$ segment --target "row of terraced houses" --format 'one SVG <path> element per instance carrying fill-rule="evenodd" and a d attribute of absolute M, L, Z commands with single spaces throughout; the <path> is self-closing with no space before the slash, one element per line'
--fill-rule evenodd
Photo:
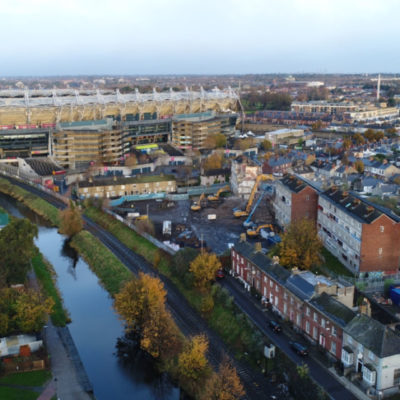
<path fill-rule="evenodd" d="M 315 275 L 308 271 L 289 271 L 263 254 L 260 246 L 250 244 L 244 237 L 231 248 L 232 271 L 248 290 L 252 287 L 260 293 L 262 302 L 271 308 L 283 318 L 291 321 L 294 329 L 303 333 L 308 339 L 321 347 L 332 357 L 342 363 L 345 375 L 352 379 L 358 379 L 365 391 L 382 397 L 399 391 L 400 379 L 400 336 L 391 327 L 386 326 L 364 314 L 358 313 L 358 309 L 353 307 L 354 295 L 354 287 L 344 281 L 338 281 Z"/>
<path fill-rule="evenodd" d="M 325 191 L 321 191 L 309 182 L 292 175 L 287 175 L 276 182 L 276 192 L 273 204 L 277 223 L 283 227 L 296 220 L 307 218 L 315 221 L 319 235 L 325 247 L 339 259 L 350 271 L 356 275 L 374 274 L 383 275 L 398 273 L 400 262 L 400 218 L 393 213 L 362 198 L 333 186 Z"/>

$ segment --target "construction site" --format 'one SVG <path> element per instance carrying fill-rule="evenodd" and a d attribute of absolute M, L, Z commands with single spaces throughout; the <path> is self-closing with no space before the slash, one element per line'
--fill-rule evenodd
<path fill-rule="evenodd" d="M 218 254 L 222 254 L 229 249 L 230 245 L 239 239 L 242 234 L 246 235 L 249 241 L 261 242 L 265 252 L 274 244 L 279 236 L 274 225 L 274 218 L 270 202 L 273 195 L 273 186 L 259 184 L 266 180 L 265 175 L 261 175 L 256 181 L 249 199 L 245 200 L 238 196 L 231 194 L 229 186 L 222 187 L 216 194 L 207 196 L 203 194 L 188 200 L 181 200 L 175 201 L 162 199 L 126 203 L 114 210 L 127 217 L 148 219 L 153 223 L 156 238 L 162 241 L 167 241 L 176 246 L 182 247 L 205 248 Z"/>

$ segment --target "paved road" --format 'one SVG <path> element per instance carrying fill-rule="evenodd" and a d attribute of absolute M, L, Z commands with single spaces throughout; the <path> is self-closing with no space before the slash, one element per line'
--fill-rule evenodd
<path fill-rule="evenodd" d="M 290 338 L 283 332 L 279 334 L 272 333 L 267 324 L 269 318 L 266 314 L 259 306 L 259 302 L 250 295 L 237 280 L 228 275 L 220 284 L 227 289 L 234 298 L 236 303 L 240 308 L 265 335 L 278 347 L 284 352 L 297 364 L 307 363 L 312 378 L 321 386 L 325 389 L 333 399 L 348 400 L 356 399 L 356 397 L 349 391 L 324 368 L 316 361 L 310 357 L 305 358 L 299 356 L 290 348 L 289 343 Z"/>

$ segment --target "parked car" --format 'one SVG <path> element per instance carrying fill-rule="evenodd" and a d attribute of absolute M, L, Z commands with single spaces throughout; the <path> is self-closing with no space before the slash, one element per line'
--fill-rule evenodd
<path fill-rule="evenodd" d="M 273 332 L 278 333 L 282 331 L 282 329 L 280 325 L 275 321 L 274 320 L 270 320 L 269 322 L 269 326 L 272 330 Z"/>
<path fill-rule="evenodd" d="M 289 343 L 291 348 L 299 355 L 303 356 L 307 356 L 308 354 L 308 349 L 303 345 L 297 342 L 294 342 L 290 341 Z"/>
<path fill-rule="evenodd" d="M 218 269 L 216 273 L 216 277 L 217 279 L 221 279 L 225 277 L 224 270 L 222 269 Z"/>

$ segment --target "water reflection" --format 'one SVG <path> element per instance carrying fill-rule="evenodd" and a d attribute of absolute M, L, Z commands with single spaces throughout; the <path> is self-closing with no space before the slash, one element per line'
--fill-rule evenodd
<path fill-rule="evenodd" d="M 12 199 L 0 194 L 0 206 L 16 217 L 26 217 L 38 224 L 39 228 L 38 238 L 35 242 L 44 256 L 53 266 L 57 275 L 57 283 L 66 307 L 70 314 L 72 321 L 69 328 L 89 378 L 93 386 L 96 399 L 101 400 L 115 399 L 120 400 L 179 400 L 179 390 L 170 383 L 167 376 L 158 374 L 154 369 L 152 363 L 141 353 L 132 358 L 118 357 L 116 353 L 116 339 L 124 335 L 124 329 L 113 308 L 112 300 L 106 291 L 100 285 L 97 278 L 83 259 L 79 257 L 66 241 L 64 236 L 60 235 L 55 228 L 49 228 L 47 223 L 33 214 L 25 207 Z"/>

